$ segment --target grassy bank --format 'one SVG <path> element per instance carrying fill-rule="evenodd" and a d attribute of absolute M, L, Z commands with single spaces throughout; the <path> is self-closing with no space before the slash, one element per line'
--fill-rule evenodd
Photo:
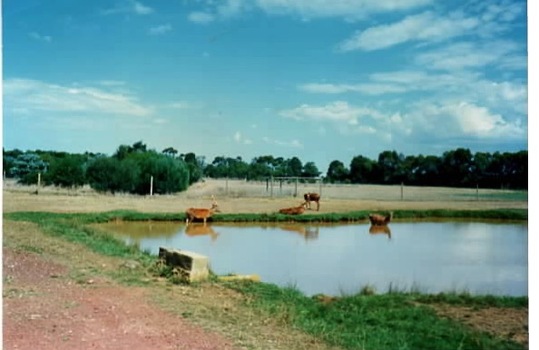
<path fill-rule="evenodd" d="M 479 308 L 496 306 L 501 307 L 527 307 L 527 298 L 516 298 L 485 296 L 472 297 L 466 294 L 448 294 L 426 295 L 413 293 L 395 292 L 379 295 L 359 294 L 338 298 L 308 298 L 294 289 L 250 282 L 234 283 L 230 287 L 235 288 L 245 294 L 252 305 L 280 319 L 291 327 L 295 327 L 335 345 L 348 349 L 522 349 L 521 345 L 508 341 L 494 338 L 485 333 L 474 331 L 455 321 L 439 317 L 430 304 L 435 303 L 454 303 Z"/>
<path fill-rule="evenodd" d="M 468 294 L 424 294 L 402 291 L 394 291 L 380 295 L 372 294 L 367 288 L 355 294 L 338 298 L 311 298 L 292 288 L 282 288 L 269 284 L 212 281 L 243 294 L 245 303 L 262 318 L 270 318 L 288 328 L 298 329 L 331 344 L 348 349 L 522 349 L 523 345 L 473 329 L 458 322 L 438 315 L 432 305 L 447 304 L 464 306 L 479 310 L 486 308 L 527 308 L 528 298 L 485 296 L 472 296 Z M 34 222 L 47 234 L 80 244 L 97 253 L 137 261 L 149 272 L 155 267 L 155 258 L 104 233 L 87 225 L 94 223 L 100 223 L 112 220 L 184 220 L 183 214 L 152 214 L 129 211 L 115 211 L 103 213 L 79 214 L 65 214 L 38 212 L 21 212 L 4 214 L 5 219 Z M 394 211 L 395 219 L 428 218 L 457 218 L 527 220 L 527 210 L 505 210 L 463 211 L 435 210 L 431 211 Z M 312 214 L 292 217 L 276 214 L 223 214 L 215 216 L 214 221 L 224 222 L 253 221 L 285 221 L 296 220 L 332 222 L 366 220 L 369 212 L 354 212 L 345 214 Z M 129 271 L 129 276 L 124 274 L 116 276 L 121 282 L 142 284 L 149 283 L 143 274 L 138 276 Z"/>
<path fill-rule="evenodd" d="M 68 220 L 80 224 L 101 223 L 113 220 L 138 221 L 185 221 L 185 213 L 145 213 L 134 211 L 118 210 L 109 212 L 97 213 L 71 214 L 36 212 L 25 212 L 5 213 L 6 217 L 19 220 L 39 221 L 43 219 Z M 306 215 L 287 215 L 275 213 L 267 214 L 246 213 L 226 214 L 215 214 L 210 220 L 214 222 L 283 222 L 330 223 L 367 221 L 370 211 L 353 211 L 344 213 L 310 213 Z M 463 219 L 494 220 L 524 221 L 528 220 L 528 210 L 522 209 L 463 210 L 434 209 L 436 210 L 392 210 L 394 220 Z"/>

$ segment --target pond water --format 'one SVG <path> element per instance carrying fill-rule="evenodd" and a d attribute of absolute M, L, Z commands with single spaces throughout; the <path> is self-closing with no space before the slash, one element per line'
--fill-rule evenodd
<path fill-rule="evenodd" d="M 103 224 L 99 226 L 118 235 L 128 243 L 135 243 L 142 249 L 157 255 L 160 247 L 175 248 L 197 252 L 209 257 L 212 270 L 219 275 L 230 274 L 258 274 L 263 281 L 283 286 L 294 286 L 307 295 L 320 293 L 335 295 L 356 293 L 366 286 L 373 286 L 378 293 L 386 292 L 390 288 L 401 290 L 417 290 L 427 293 L 466 291 L 475 294 L 487 294 L 521 296 L 528 294 L 527 224 L 515 223 L 471 222 L 395 222 L 383 229 L 373 230 L 369 224 L 327 225 L 281 224 L 268 225 L 190 224 L 187 228 L 184 224 L 155 222 L 123 222 Z"/>

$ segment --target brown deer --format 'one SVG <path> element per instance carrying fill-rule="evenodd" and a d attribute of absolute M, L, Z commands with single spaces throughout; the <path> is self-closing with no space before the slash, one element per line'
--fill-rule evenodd
<path fill-rule="evenodd" d="M 315 210 L 319 211 L 320 205 L 319 201 L 321 196 L 317 193 L 305 193 L 304 196 L 308 209 L 311 209 L 311 201 L 314 201 L 317 205 L 317 209 Z"/>
<path fill-rule="evenodd" d="M 296 215 L 303 214 L 305 210 L 306 204 L 306 202 L 303 202 L 300 206 L 296 207 L 284 208 L 279 210 L 279 213 L 289 215 Z"/>
<path fill-rule="evenodd" d="M 387 215 L 373 214 L 369 214 L 369 219 L 371 223 L 371 225 L 376 226 L 381 226 L 386 225 L 391 221 L 393 214 L 393 212 L 391 212 Z"/>
<path fill-rule="evenodd" d="M 194 220 L 203 220 L 204 224 L 206 224 L 207 219 L 211 217 L 215 212 L 221 212 L 214 198 L 214 196 L 212 196 L 212 207 L 208 209 L 204 208 L 191 208 L 187 209 L 185 213 L 186 215 L 186 225 L 187 225 Z"/>

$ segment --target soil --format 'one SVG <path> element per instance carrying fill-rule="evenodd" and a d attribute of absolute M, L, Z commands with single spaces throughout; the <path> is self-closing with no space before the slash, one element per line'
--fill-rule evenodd
<path fill-rule="evenodd" d="M 243 305 L 242 295 L 214 284 L 184 287 L 173 285 L 149 275 L 147 286 L 129 286 L 110 277 L 111 273 L 130 265 L 121 259 L 97 255 L 78 245 L 45 235 L 33 224 L 3 220 L 3 349 L 10 349 L 166 349 L 334 349 L 317 340 L 271 319 L 266 319 Z M 45 190 L 36 195 L 27 188 L 12 188 L 3 192 L 3 211 L 93 212 L 126 209 L 148 212 L 169 212 L 193 206 L 209 206 L 210 193 L 220 193 L 216 184 L 207 184 L 177 196 L 157 196 L 150 198 L 131 196 L 116 196 L 88 193 Z M 439 193 L 439 200 L 359 200 L 332 198 L 321 202 L 321 212 L 334 212 L 356 210 L 428 209 L 437 208 L 462 209 L 527 208 L 527 201 L 482 201 L 456 200 Z M 528 345 L 528 310 L 512 310 L 491 308 L 477 310 L 438 304 L 435 309 L 441 316 L 453 318 L 478 329 Z M 292 205 L 298 200 L 287 198 L 240 198 L 221 195 L 218 199 L 222 212 L 269 212 Z"/>

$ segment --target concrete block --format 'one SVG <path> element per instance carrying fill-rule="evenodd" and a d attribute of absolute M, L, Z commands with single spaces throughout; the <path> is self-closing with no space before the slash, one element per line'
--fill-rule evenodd
<path fill-rule="evenodd" d="M 206 256 L 190 251 L 160 247 L 159 252 L 159 257 L 164 260 L 167 265 L 178 268 L 182 271 L 186 272 L 189 282 L 203 281 L 209 278 L 209 260 Z"/>

